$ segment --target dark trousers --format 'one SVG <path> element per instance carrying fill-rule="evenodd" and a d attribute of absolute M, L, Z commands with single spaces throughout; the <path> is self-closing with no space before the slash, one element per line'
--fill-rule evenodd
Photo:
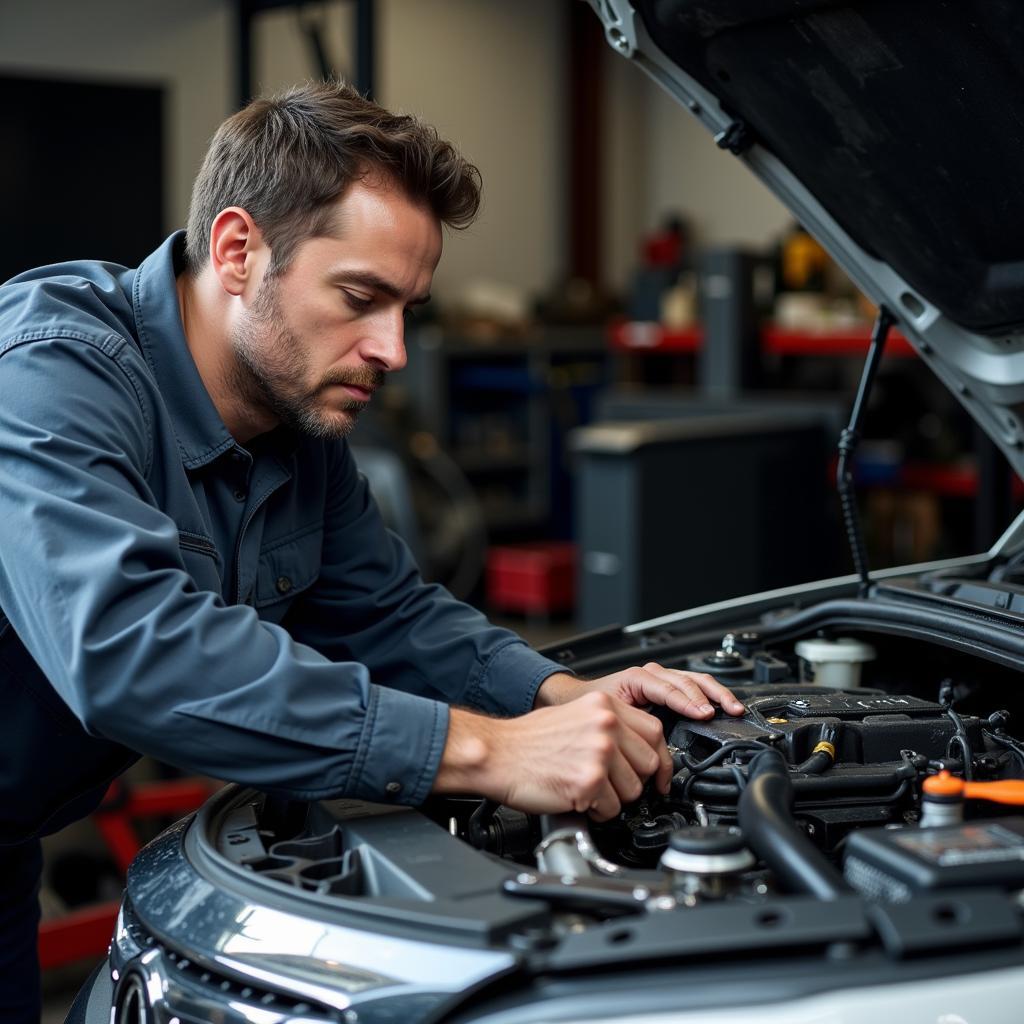
<path fill-rule="evenodd" d="M 6 1024 L 38 1024 L 41 1012 L 40 977 L 37 953 L 39 914 L 38 892 L 42 870 L 42 855 L 40 841 L 33 840 L 17 846 L 0 846 L 0 1020 Z"/>

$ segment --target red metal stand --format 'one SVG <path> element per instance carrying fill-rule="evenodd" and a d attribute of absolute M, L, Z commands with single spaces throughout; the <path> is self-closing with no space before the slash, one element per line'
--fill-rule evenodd
<path fill-rule="evenodd" d="M 58 967 L 80 959 L 91 958 L 97 959 L 105 954 L 112 937 L 120 902 L 116 900 L 82 908 L 59 917 L 41 922 L 39 929 L 38 952 L 41 969 L 46 970 Z"/>
<path fill-rule="evenodd" d="M 139 820 L 162 816 L 181 816 L 194 810 L 207 799 L 216 788 L 215 784 L 203 780 L 185 779 L 130 785 L 121 778 L 111 784 L 101 806 L 92 816 L 122 875 L 142 847 L 133 823 Z M 45 970 L 88 957 L 99 958 L 105 954 L 112 936 L 120 901 L 112 901 L 82 908 L 40 923 L 38 949 L 41 968 Z"/>

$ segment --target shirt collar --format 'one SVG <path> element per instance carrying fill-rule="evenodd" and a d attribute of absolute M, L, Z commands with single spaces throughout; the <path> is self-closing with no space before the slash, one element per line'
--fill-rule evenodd
<path fill-rule="evenodd" d="M 169 235 L 162 245 L 143 261 L 135 275 L 132 298 L 139 342 L 172 418 L 185 468 L 192 469 L 205 465 L 237 445 L 221 418 L 204 384 L 188 347 L 181 319 L 176 282 L 177 273 L 183 268 L 184 230 Z"/>
<path fill-rule="evenodd" d="M 184 464 L 187 469 L 196 469 L 213 461 L 226 452 L 241 447 L 223 422 L 207 390 L 189 350 L 181 319 L 176 282 L 177 275 L 184 270 L 185 231 L 176 231 L 137 267 L 132 290 L 133 305 L 139 342 L 170 413 Z M 259 447 L 285 464 L 303 441 L 302 435 L 288 427 L 280 425 L 259 438 Z"/>

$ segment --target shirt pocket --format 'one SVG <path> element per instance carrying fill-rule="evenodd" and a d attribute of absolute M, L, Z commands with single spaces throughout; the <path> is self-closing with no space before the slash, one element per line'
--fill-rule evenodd
<path fill-rule="evenodd" d="M 322 562 L 323 528 L 322 523 L 317 523 L 278 541 L 272 542 L 262 549 L 259 558 L 255 595 L 255 605 L 262 619 L 278 622 L 282 619 L 294 599 L 312 586 L 319 577 Z"/>
<path fill-rule="evenodd" d="M 195 583 L 197 589 L 221 594 L 222 590 L 221 568 L 222 560 L 213 541 L 202 534 L 179 529 L 179 549 L 186 571 Z"/>

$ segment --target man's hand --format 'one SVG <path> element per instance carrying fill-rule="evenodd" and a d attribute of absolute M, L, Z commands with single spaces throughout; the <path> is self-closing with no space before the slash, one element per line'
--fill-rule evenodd
<path fill-rule="evenodd" d="M 564 673 L 552 675 L 544 681 L 537 693 L 535 708 L 564 704 L 596 691 L 608 694 L 636 708 L 651 704 L 663 705 L 680 714 L 693 719 L 707 719 L 714 715 L 713 700 L 731 715 L 744 714 L 744 706 L 731 691 L 708 674 L 669 669 L 651 661 L 641 667 L 633 667 L 586 683 Z"/>
<path fill-rule="evenodd" d="M 673 767 L 658 720 L 609 694 L 594 690 L 560 706 L 546 707 L 514 719 L 491 719 L 453 708 L 447 741 L 434 787 L 435 792 L 475 792 L 529 813 L 554 813 L 571 810 L 590 813 L 598 821 L 614 817 L 624 804 L 639 798 L 645 780 L 653 776 L 660 792 L 667 792 Z"/>

